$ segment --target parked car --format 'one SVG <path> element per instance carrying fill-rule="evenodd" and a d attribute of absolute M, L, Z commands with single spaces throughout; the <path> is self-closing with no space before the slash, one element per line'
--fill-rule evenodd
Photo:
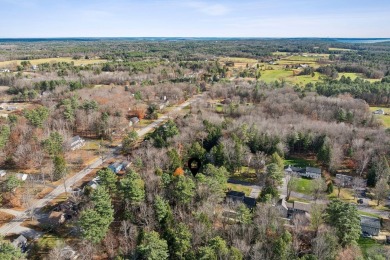
<path fill-rule="evenodd" d="M 359 204 L 363 204 L 363 199 L 361 198 L 357 200 L 358 205 Z"/>

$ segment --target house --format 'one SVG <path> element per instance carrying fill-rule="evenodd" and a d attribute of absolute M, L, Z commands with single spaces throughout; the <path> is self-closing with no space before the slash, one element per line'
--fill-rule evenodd
<path fill-rule="evenodd" d="M 352 187 L 353 179 L 353 177 L 346 175 L 340 174 L 336 174 L 336 179 L 340 182 L 338 183 L 342 184 L 342 187 Z"/>
<path fill-rule="evenodd" d="M 0 177 L 4 177 L 6 175 L 6 171 L 4 170 L 0 170 Z"/>
<path fill-rule="evenodd" d="M 140 121 L 138 117 L 133 117 L 130 119 L 129 126 L 132 126 L 138 124 L 139 122 Z"/>
<path fill-rule="evenodd" d="M 297 201 L 292 201 L 294 202 L 287 202 L 286 205 L 288 209 L 287 218 L 292 217 L 296 214 L 309 214 L 311 210 L 311 204 Z"/>
<path fill-rule="evenodd" d="M 380 115 L 384 115 L 385 113 L 386 112 L 382 109 L 377 109 L 379 110 L 376 110 L 372 113 L 375 114 Z"/>
<path fill-rule="evenodd" d="M 320 168 L 310 167 L 301 168 L 299 167 L 295 167 L 290 165 L 285 168 L 285 173 L 290 174 L 295 174 L 300 176 L 314 179 L 321 178 L 321 170 Z"/>
<path fill-rule="evenodd" d="M 27 247 L 27 238 L 22 235 L 21 235 L 16 238 L 16 239 L 12 241 L 12 245 L 16 248 L 20 248 L 22 252 L 25 252 Z"/>
<path fill-rule="evenodd" d="M 256 207 L 256 199 L 250 197 L 246 197 L 245 194 L 246 193 L 231 190 L 226 193 L 226 200 L 227 202 L 240 203 L 244 203 L 248 208 L 252 209 Z"/>
<path fill-rule="evenodd" d="M 75 136 L 71 138 L 70 147 L 72 151 L 73 151 L 80 148 L 85 145 L 85 140 L 83 139 L 79 136 Z"/>
<path fill-rule="evenodd" d="M 0 69 L 0 72 L 7 73 L 11 72 L 10 71 L 9 69 Z"/>
<path fill-rule="evenodd" d="M 282 217 L 290 219 L 294 217 L 294 215 L 298 214 L 302 214 L 308 216 L 310 215 L 311 208 L 311 204 L 310 203 L 298 202 L 300 201 L 287 202 L 283 196 L 278 202 L 277 205 L 276 205 L 280 212 Z"/>
<path fill-rule="evenodd" d="M 361 223 L 360 223 L 362 231 L 363 234 L 367 234 L 372 236 L 376 236 L 379 234 L 381 226 L 381 223 L 379 218 L 375 218 L 366 216 L 361 216 Z"/>
<path fill-rule="evenodd" d="M 27 179 L 28 175 L 23 173 L 17 173 L 16 175 L 17 179 L 22 180 L 20 181 L 25 181 Z"/>
<path fill-rule="evenodd" d="M 117 174 L 118 173 L 123 169 L 123 164 L 119 162 L 116 162 L 111 164 L 107 167 L 110 169 L 115 173 Z"/>
<path fill-rule="evenodd" d="M 36 65 L 32 65 L 31 68 L 31 70 L 35 70 L 33 71 L 38 70 L 38 66 Z"/>

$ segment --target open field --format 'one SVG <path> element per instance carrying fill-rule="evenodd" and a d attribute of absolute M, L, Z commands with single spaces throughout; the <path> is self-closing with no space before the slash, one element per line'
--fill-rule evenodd
<path fill-rule="evenodd" d="M 253 63 L 257 63 L 259 62 L 255 59 L 246 58 L 232 57 L 225 57 L 220 59 L 221 62 L 231 61 L 235 63 L 246 63 L 244 64 L 248 63 L 249 64 Z"/>
<path fill-rule="evenodd" d="M 370 79 L 366 78 L 363 74 L 359 73 L 338 73 L 339 75 L 338 79 L 339 79 L 343 76 L 352 78 L 351 79 L 351 80 L 355 80 L 357 78 L 361 78 L 368 81 L 373 82 L 381 81 L 381 79 Z"/>
<path fill-rule="evenodd" d="M 48 63 L 55 62 L 53 63 L 62 62 L 69 62 L 67 63 L 73 62 L 76 66 L 100 63 L 106 62 L 108 60 L 98 59 L 83 59 L 75 60 L 70 57 L 62 57 L 58 58 L 48 58 L 42 59 L 28 60 L 32 65 L 36 65 L 44 63 Z M 24 60 L 9 60 L 11 61 L 6 61 L 0 62 L 0 68 L 9 66 L 15 64 L 20 65 L 20 63 Z"/>
<path fill-rule="evenodd" d="M 290 165 L 298 167 L 314 166 L 313 167 L 317 166 L 317 165 L 314 159 L 304 158 L 296 156 L 289 156 L 288 158 L 287 156 L 285 160 L 284 158 L 284 165 L 286 166 Z"/>
<path fill-rule="evenodd" d="M 330 51 L 354 51 L 352 49 L 338 48 L 331 48 L 333 47 L 327 49 Z"/>
<path fill-rule="evenodd" d="M 381 119 L 382 120 L 385 127 L 390 128 L 390 115 L 375 115 L 376 117 Z M 375 111 L 379 109 L 383 109 L 385 113 L 386 113 L 390 114 L 390 108 L 382 107 L 370 106 L 370 111 Z"/>
<path fill-rule="evenodd" d="M 299 178 L 298 180 L 296 192 L 308 195 L 310 195 L 312 191 L 312 184 L 313 180 L 311 179 Z"/>
<path fill-rule="evenodd" d="M 252 189 L 249 187 L 248 187 L 238 184 L 227 183 L 227 188 L 235 191 L 244 192 L 246 196 L 249 196 L 251 192 Z"/>

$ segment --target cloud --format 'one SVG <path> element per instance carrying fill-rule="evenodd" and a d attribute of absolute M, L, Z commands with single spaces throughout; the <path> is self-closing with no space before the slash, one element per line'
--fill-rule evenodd
<path fill-rule="evenodd" d="M 194 8 L 194 9 L 207 15 L 214 16 L 222 16 L 229 13 L 231 11 L 230 10 L 227 6 L 220 4 L 210 4 L 203 2 L 191 2 L 187 4 L 189 5 L 187 6 Z"/>

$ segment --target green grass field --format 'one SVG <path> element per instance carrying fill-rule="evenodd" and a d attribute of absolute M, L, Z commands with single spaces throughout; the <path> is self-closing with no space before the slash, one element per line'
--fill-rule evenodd
<path fill-rule="evenodd" d="M 390 115 L 375 115 L 375 116 L 383 121 L 383 125 L 388 128 L 390 128 Z M 370 111 L 375 111 L 379 109 L 383 109 L 385 113 L 390 113 L 390 108 L 382 107 L 370 106 Z"/>
<path fill-rule="evenodd" d="M 372 248 L 381 246 L 375 240 L 370 238 L 366 238 L 360 237 L 358 241 L 357 241 L 359 246 L 361 249 L 364 256 L 365 257 L 367 257 L 367 251 Z"/>
<path fill-rule="evenodd" d="M 379 218 L 381 218 L 381 216 L 373 213 L 369 213 L 361 211 L 358 211 L 359 214 L 365 216 Z"/>
<path fill-rule="evenodd" d="M 228 188 L 235 191 L 244 192 L 246 196 L 249 196 L 251 192 L 252 189 L 249 187 L 237 184 L 227 183 L 227 188 Z"/>
<path fill-rule="evenodd" d="M 290 165 L 294 166 L 299 167 L 313 166 L 313 167 L 317 166 L 316 162 L 313 160 L 301 158 L 295 157 L 290 156 L 292 157 L 286 157 L 288 158 L 284 159 L 284 165 L 286 166 Z"/>
<path fill-rule="evenodd" d="M 296 192 L 308 195 L 310 195 L 312 191 L 312 184 L 313 180 L 311 179 L 299 178 L 298 181 Z"/>
<path fill-rule="evenodd" d="M 73 61 L 76 66 L 100 63 L 106 62 L 106 60 L 100 59 L 83 59 L 75 60 L 70 57 L 62 57 L 58 58 L 51 58 L 39 59 L 29 60 L 29 61 L 32 65 L 36 65 L 44 63 L 59 62 L 67 62 L 69 63 Z M 21 65 L 19 64 L 24 60 L 9 60 L 11 61 L 6 61 L 0 62 L 0 67 L 6 67 L 16 63 L 17 65 Z"/>

